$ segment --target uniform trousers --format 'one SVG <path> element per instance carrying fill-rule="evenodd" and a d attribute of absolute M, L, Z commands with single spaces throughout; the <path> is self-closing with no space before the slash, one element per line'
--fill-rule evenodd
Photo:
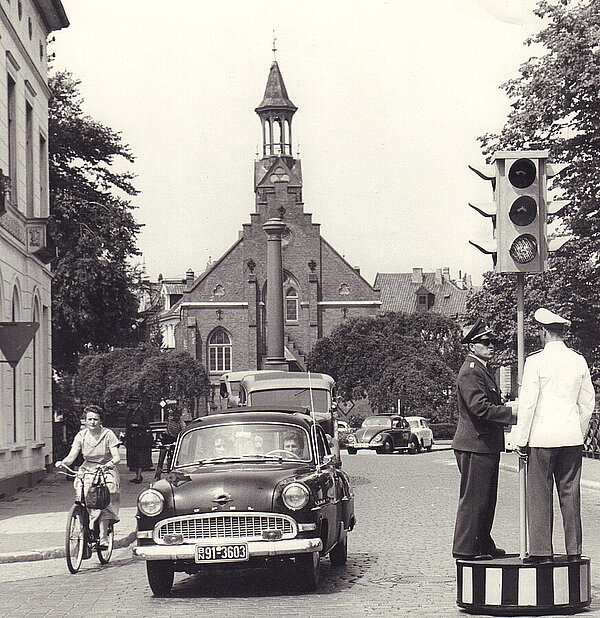
<path fill-rule="evenodd" d="M 454 535 L 453 554 L 469 556 L 488 553 L 496 548 L 491 534 L 497 498 L 500 453 L 479 453 L 455 450 L 455 455 L 461 476 L 459 500 Z"/>
<path fill-rule="evenodd" d="M 555 481 L 562 515 L 566 552 L 570 555 L 582 554 L 582 538 L 580 484 L 583 445 L 549 448 L 535 447 L 530 448 L 527 470 L 527 507 L 529 538 L 529 554 L 540 556 L 553 556 L 552 534 L 553 526 L 553 487 Z"/>

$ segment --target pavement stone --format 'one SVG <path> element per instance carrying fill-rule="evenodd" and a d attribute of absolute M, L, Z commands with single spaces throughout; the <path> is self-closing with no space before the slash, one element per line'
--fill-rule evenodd
<path fill-rule="evenodd" d="M 63 560 L 49 560 L 32 563 L 0 564 L 0 616 L 112 616 L 116 615 L 176 617 L 193 615 L 208 616 L 381 616 L 458 617 L 466 615 L 456 607 L 455 561 L 451 557 L 452 533 L 458 496 L 459 476 L 453 453 L 447 448 L 429 453 L 382 456 L 371 453 L 360 453 L 354 456 L 342 455 L 344 468 L 352 478 L 355 492 L 357 525 L 349 537 L 349 558 L 346 567 L 333 567 L 327 558 L 322 559 L 322 581 L 317 591 L 310 594 L 289 593 L 289 577 L 283 568 L 275 570 L 204 571 L 196 575 L 177 574 L 172 593 L 168 598 L 154 598 L 148 588 L 144 563 L 131 558 L 131 548 L 118 549 L 108 566 L 101 566 L 95 558 L 85 562 L 77 576 L 68 574 Z M 513 552 L 518 549 L 518 475 L 504 468 L 517 463 L 513 455 L 505 455 L 500 478 L 499 499 L 493 535 L 500 545 Z M 600 524 L 600 492 L 584 487 L 583 497 L 584 549 L 596 565 L 600 560 L 600 536 L 595 533 Z M 600 588 L 594 575 L 592 581 L 593 604 L 585 615 L 600 616 Z M 555 550 L 560 551 L 563 545 L 559 514 L 555 519 Z M 600 461 L 591 461 L 590 472 L 600 471 Z"/>

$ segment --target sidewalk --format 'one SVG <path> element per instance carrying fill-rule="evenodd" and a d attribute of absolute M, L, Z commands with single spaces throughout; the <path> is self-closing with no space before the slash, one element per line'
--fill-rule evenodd
<path fill-rule="evenodd" d="M 74 501 L 73 481 L 65 476 L 53 471 L 34 487 L 22 490 L 0 501 L 0 563 L 30 561 L 64 557 L 67 514 Z M 140 484 L 130 483 L 129 479 L 134 478 L 134 473 L 129 471 L 125 463 L 125 451 L 122 447 L 121 452 L 122 463 L 118 465 L 121 483 L 120 521 L 115 527 L 115 548 L 124 547 L 135 541 L 136 521 L 135 517 L 137 496 L 152 481 L 154 472 L 147 471 L 143 473 L 144 482 Z"/>
<path fill-rule="evenodd" d="M 25 489 L 0 501 L 0 563 L 30 561 L 64 557 L 65 532 L 68 512 L 73 502 L 74 495 L 72 481 L 65 476 L 52 472 L 33 488 Z M 121 479 L 121 494 L 120 521 L 115 528 L 115 547 L 125 547 L 135 541 L 136 521 L 135 517 L 137 496 L 152 480 L 154 472 L 144 471 L 144 483 L 138 485 L 128 481 L 135 475 L 128 471 L 125 462 L 118 466 Z M 584 458 L 582 469 L 582 487 L 600 491 L 600 460 Z M 502 453 L 500 468 L 510 472 L 518 472 L 518 459 L 515 453 Z M 441 441 L 435 445 L 434 451 L 450 450 L 450 441 Z M 125 461 L 125 452 L 122 448 L 122 461 Z"/>

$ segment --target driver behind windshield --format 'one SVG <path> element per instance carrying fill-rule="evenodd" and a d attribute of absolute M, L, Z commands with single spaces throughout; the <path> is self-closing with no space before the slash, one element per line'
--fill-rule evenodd
<path fill-rule="evenodd" d="M 298 458 L 302 458 L 304 448 L 300 440 L 298 434 L 290 432 L 285 434 L 283 438 L 283 450 L 291 453 Z"/>

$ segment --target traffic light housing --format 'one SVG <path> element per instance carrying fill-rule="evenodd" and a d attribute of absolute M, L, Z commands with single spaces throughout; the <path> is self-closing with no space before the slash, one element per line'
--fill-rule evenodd
<path fill-rule="evenodd" d="M 558 242 L 549 245 L 547 237 L 547 222 L 548 214 L 556 214 L 567 202 L 547 202 L 547 179 L 562 171 L 567 165 L 548 165 L 548 151 L 500 151 L 493 154 L 491 166 L 487 166 L 484 172 L 471 168 L 482 177 L 492 181 L 494 192 L 494 205 L 470 205 L 483 215 L 492 217 L 494 228 L 494 243 L 470 242 L 479 249 L 494 256 L 495 271 L 501 273 L 537 273 L 546 271 L 548 267 L 548 253 L 564 243 Z"/>

